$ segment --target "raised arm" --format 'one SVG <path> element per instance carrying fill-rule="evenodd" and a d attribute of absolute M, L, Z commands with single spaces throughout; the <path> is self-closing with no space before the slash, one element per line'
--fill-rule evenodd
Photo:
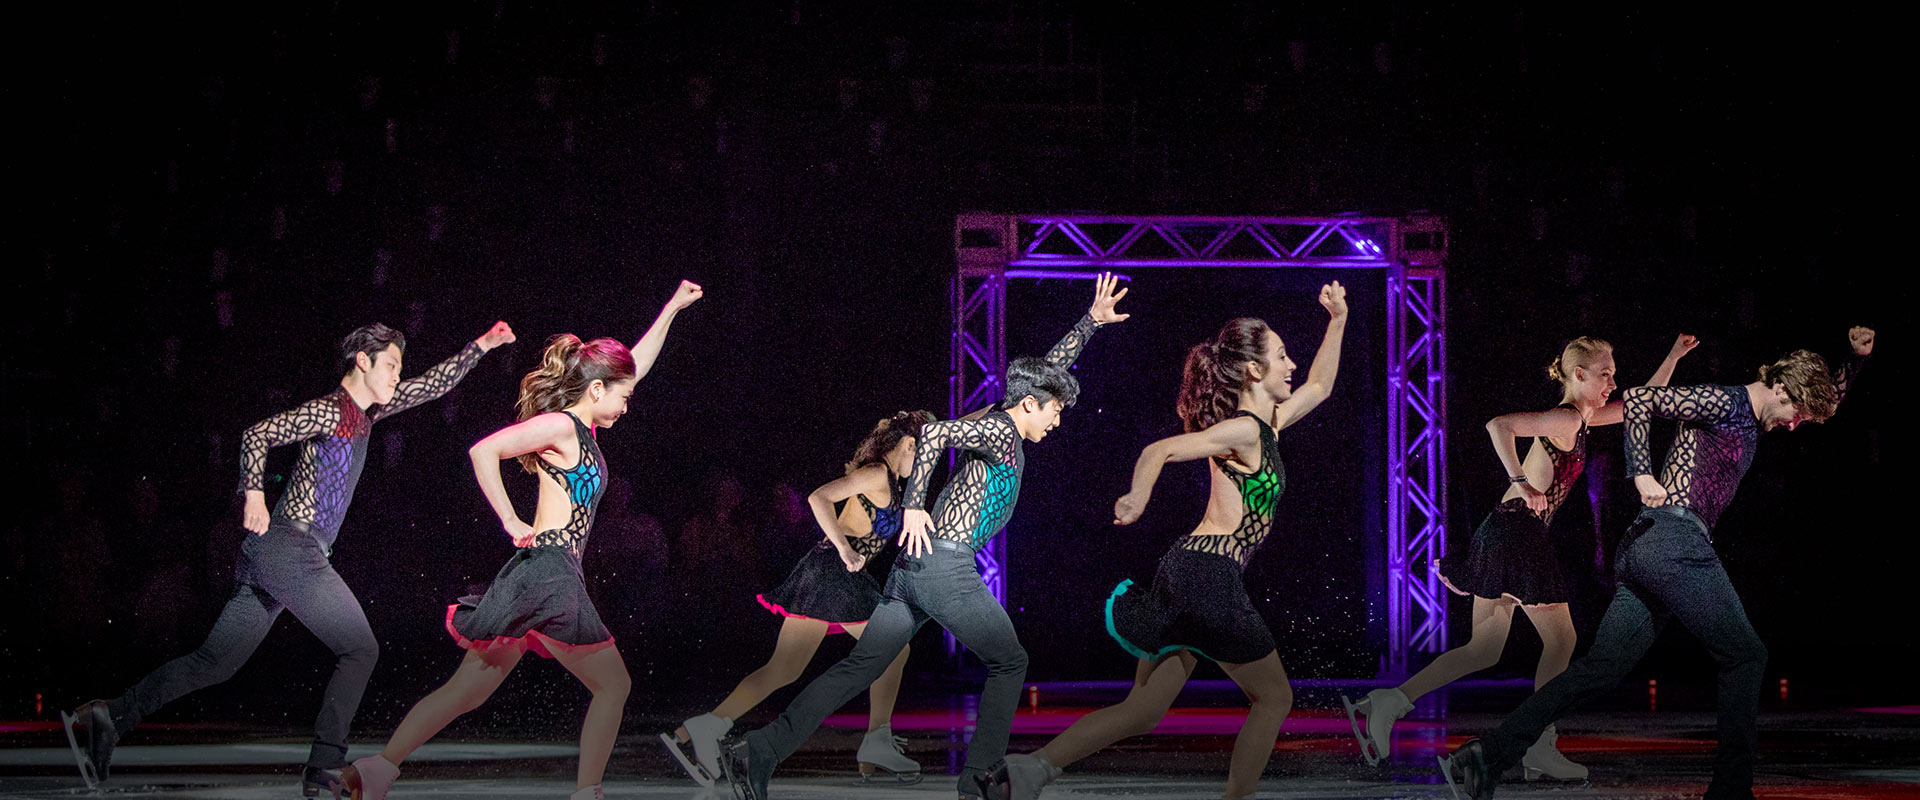
<path fill-rule="evenodd" d="M 1696 337 L 1684 333 L 1678 335 L 1672 347 L 1655 372 L 1644 385 L 1649 386 L 1662 387 L 1667 385 L 1680 359 L 1697 346 L 1698 342 Z M 1588 420 L 1589 426 L 1602 426 L 1620 423 L 1624 416 L 1624 400 L 1616 400 L 1605 404 L 1595 410 Z"/>
<path fill-rule="evenodd" d="M 1864 369 L 1870 358 L 1873 348 L 1875 333 L 1873 329 L 1861 326 L 1855 326 L 1849 330 L 1850 354 L 1846 362 L 1833 372 L 1833 381 L 1838 398 L 1836 403 L 1843 403 L 1852 381 L 1856 379 Z"/>
<path fill-rule="evenodd" d="M 632 349 L 636 370 L 636 379 L 643 378 L 649 373 L 661 350 L 672 322 L 678 312 L 704 296 L 702 286 L 682 279 L 674 294 L 665 305 L 656 319 Z"/>
<path fill-rule="evenodd" d="M 1125 320 L 1131 315 L 1117 313 L 1115 309 L 1116 303 L 1128 293 L 1129 289 L 1121 289 L 1115 293 L 1119 278 L 1109 273 L 1102 273 L 1096 280 L 1096 296 L 1089 310 L 1045 356 L 1046 361 L 1064 368 L 1069 367 L 1074 363 L 1095 331 L 1101 326 Z"/>
<path fill-rule="evenodd" d="M 525 547 L 532 543 L 535 533 L 531 526 L 519 518 L 505 489 L 500 470 L 501 461 L 531 453 L 560 452 L 561 443 L 577 439 L 572 420 L 566 413 L 554 412 L 536 416 L 491 434 L 470 448 L 469 455 L 482 493 L 516 546 Z"/>
<path fill-rule="evenodd" d="M 500 345 L 515 341 L 515 336 L 508 323 L 501 321 L 495 323 L 486 333 L 469 343 L 455 355 L 414 378 L 398 383 L 390 401 L 370 411 L 373 419 L 386 418 L 443 396 L 462 380 L 488 351 Z"/>
<path fill-rule="evenodd" d="M 1118 525 L 1129 525 L 1140 517 L 1151 497 L 1152 490 L 1165 464 L 1223 455 L 1244 450 L 1259 451 L 1260 435 L 1257 421 L 1243 416 L 1237 416 L 1215 424 L 1203 430 L 1161 439 L 1147 446 L 1136 461 L 1129 492 L 1115 502 L 1114 522 Z"/>
<path fill-rule="evenodd" d="M 1512 413 L 1495 417 L 1487 422 L 1485 427 L 1491 439 L 1495 451 L 1512 483 L 1520 486 L 1523 498 L 1530 510 L 1545 511 L 1548 499 L 1542 490 L 1531 485 L 1524 474 L 1524 462 L 1518 452 L 1515 441 L 1517 437 L 1568 437 L 1577 434 L 1581 421 L 1577 411 L 1567 408 L 1557 408 L 1546 411 Z"/>
<path fill-rule="evenodd" d="M 1292 393 L 1290 397 L 1276 406 L 1271 426 L 1277 431 L 1285 429 L 1315 408 L 1330 396 L 1337 374 L 1348 313 L 1345 288 L 1336 281 L 1323 286 L 1319 295 L 1319 302 L 1330 313 L 1330 320 L 1321 345 L 1310 368 L 1306 382 Z"/>
<path fill-rule="evenodd" d="M 817 523 L 835 548 L 848 571 L 857 571 L 865 565 L 866 557 L 854 551 L 847 540 L 848 534 L 835 513 L 834 505 L 860 494 L 874 494 L 887 487 L 887 468 L 880 464 L 870 464 L 821 486 L 806 498 Z"/>
<path fill-rule="evenodd" d="M 241 436 L 240 479 L 238 488 L 245 496 L 243 511 L 243 527 L 256 534 L 265 534 L 271 517 L 266 507 L 263 477 L 266 455 L 270 448 L 332 433 L 340 423 L 340 407 L 337 400 L 329 395 L 308 401 L 294 408 L 267 418 L 246 429 Z"/>

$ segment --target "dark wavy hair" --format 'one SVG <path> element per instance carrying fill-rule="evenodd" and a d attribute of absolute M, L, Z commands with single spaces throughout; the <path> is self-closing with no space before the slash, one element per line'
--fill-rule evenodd
<path fill-rule="evenodd" d="M 1032 396 L 1042 405 L 1057 398 L 1064 408 L 1071 408 L 1077 401 L 1079 386 L 1076 378 L 1064 368 L 1042 358 L 1022 357 L 1010 363 L 1006 372 L 1006 388 L 1001 405 L 1003 410 L 1015 406 L 1025 397 Z"/>
<path fill-rule="evenodd" d="M 923 426 L 936 420 L 932 413 L 924 410 L 912 411 L 900 411 L 880 420 L 855 449 L 853 457 L 845 463 L 845 472 L 851 473 L 870 464 L 882 462 L 887 453 L 891 452 L 904 437 L 919 439 Z"/>
<path fill-rule="evenodd" d="M 404 353 L 406 342 L 404 334 L 381 323 L 374 323 L 355 329 L 340 342 L 339 349 L 341 372 L 343 376 L 353 371 L 357 363 L 356 356 L 363 353 L 371 359 L 375 358 L 389 346 L 396 346 Z"/>
<path fill-rule="evenodd" d="M 540 366 L 523 376 L 516 406 L 518 419 L 523 421 L 539 414 L 563 410 L 577 402 L 595 379 L 608 385 L 634 378 L 636 365 L 627 346 L 612 338 L 600 338 L 585 342 L 568 332 L 553 337 L 545 348 Z M 536 454 L 528 453 L 517 458 L 528 473 L 537 472 L 539 462 Z"/>
<path fill-rule="evenodd" d="M 1214 337 L 1190 348 L 1184 367 L 1182 384 L 1175 409 L 1188 433 L 1203 430 L 1231 416 L 1238 404 L 1238 394 L 1250 378 L 1248 366 L 1253 362 L 1270 369 L 1265 356 L 1267 334 L 1272 329 L 1259 318 L 1243 317 L 1227 322 Z"/>

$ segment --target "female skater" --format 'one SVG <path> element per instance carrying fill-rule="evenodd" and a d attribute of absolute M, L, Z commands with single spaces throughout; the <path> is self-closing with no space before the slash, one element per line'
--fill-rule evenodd
<path fill-rule="evenodd" d="M 826 538 L 799 561 L 779 588 L 756 597 L 766 609 L 783 617 L 774 652 L 765 664 L 742 680 L 719 706 L 708 713 L 686 720 L 673 736 L 660 733 L 660 738 L 691 778 L 710 787 L 719 775 L 720 743 L 736 719 L 773 693 L 798 678 L 826 635 L 843 631 L 859 639 L 882 595 L 878 582 L 862 568 L 901 528 L 898 485 L 911 473 L 920 429 L 936 418 L 928 411 L 902 411 L 880 421 L 858 446 L 843 476 L 816 489 L 807 500 Z M 904 648 L 870 690 L 869 729 L 856 755 L 864 781 L 878 768 L 895 774 L 905 783 L 919 782 L 919 764 L 903 755 L 904 740 L 894 738 L 889 723 L 908 653 Z M 691 742 L 695 758 L 689 759 L 679 744 Z M 836 518 L 833 505 L 845 502 Z"/>
<path fill-rule="evenodd" d="M 557 336 L 549 344 L 540 367 L 522 379 L 517 423 L 483 439 L 469 450 L 480 487 L 518 550 L 499 573 L 483 597 L 464 597 L 447 611 L 446 628 L 467 654 L 451 679 L 412 708 L 379 755 L 356 760 L 341 775 L 354 800 L 381 800 L 399 775 L 399 763 L 458 716 L 479 706 L 497 689 L 527 651 L 557 660 L 593 693 L 581 731 L 576 800 L 601 800 L 601 779 L 619 726 L 631 681 L 622 659 L 588 596 L 579 568 L 596 506 L 606 484 L 605 467 L 594 429 L 613 425 L 624 413 L 635 383 L 651 369 L 676 313 L 701 297 L 702 287 L 684 280 L 646 334 L 631 350 L 611 338 L 582 342 L 570 333 Z M 507 496 L 498 462 L 517 458 L 525 470 L 539 476 L 539 498 L 532 526 L 522 521 Z"/>
<path fill-rule="evenodd" d="M 1322 288 L 1318 299 L 1331 318 L 1305 384 L 1296 392 L 1288 385 L 1294 366 L 1280 337 L 1258 318 L 1233 319 L 1211 340 L 1190 349 L 1177 408 L 1187 433 L 1149 444 L 1136 463 L 1130 492 L 1115 503 L 1115 524 L 1126 525 L 1140 518 L 1164 463 L 1207 458 L 1212 488 L 1204 518 L 1193 532 L 1177 540 L 1160 563 L 1150 593 L 1130 591 L 1132 580 L 1120 583 L 1106 603 L 1107 632 L 1139 660 L 1133 688 L 1122 703 L 1087 714 L 1033 755 L 1007 755 L 993 771 L 991 779 L 1009 799 L 1030 800 L 1071 764 L 1123 738 L 1145 733 L 1157 726 L 1203 655 L 1215 661 L 1248 695 L 1251 706 L 1234 746 L 1224 798 L 1251 796 L 1294 698 L 1270 631 L 1247 597 L 1241 571 L 1272 529 L 1275 507 L 1286 482 L 1274 435 L 1324 402 L 1334 385 L 1348 311 L 1344 289 L 1337 281 Z"/>
<path fill-rule="evenodd" d="M 1494 448 L 1513 483 L 1501 502 L 1476 531 L 1463 558 L 1450 556 L 1437 566 L 1443 582 L 1454 592 L 1474 597 L 1470 642 L 1443 654 L 1399 687 L 1371 691 L 1359 704 L 1343 698 L 1354 733 L 1369 764 L 1376 764 L 1391 754 L 1391 728 L 1420 697 L 1466 675 L 1497 664 L 1507 639 L 1516 606 L 1524 611 L 1542 638 L 1543 650 L 1536 671 L 1536 689 L 1566 669 L 1576 640 L 1567 602 L 1570 598 L 1548 534 L 1548 523 L 1584 469 L 1587 428 L 1622 422 L 1624 404 L 1607 399 L 1616 387 L 1611 344 L 1588 336 L 1571 340 L 1548 368 L 1549 376 L 1563 385 L 1562 403 L 1548 411 L 1505 414 L 1486 423 Z M 1529 749 L 1523 762 L 1527 779 L 1584 780 L 1588 769 L 1567 759 L 1556 748 L 1557 732 L 1550 726 Z M 1694 336 L 1680 335 L 1647 385 L 1665 386 L 1680 358 L 1698 344 Z M 1514 444 L 1516 436 L 1534 437 L 1523 463 Z M 1364 735 L 1356 713 L 1366 716 Z"/>

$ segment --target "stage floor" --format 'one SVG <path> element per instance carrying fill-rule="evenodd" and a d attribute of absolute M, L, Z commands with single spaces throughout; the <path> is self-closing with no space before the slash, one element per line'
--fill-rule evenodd
<path fill-rule="evenodd" d="M 1362 762 L 1335 697 L 1342 688 L 1302 688 L 1257 796 L 1269 798 L 1438 798 L 1443 796 L 1434 756 L 1491 727 L 1522 691 L 1497 687 L 1425 703 L 1397 729 L 1394 756 L 1376 768 Z M 1763 711 L 1758 794 L 1765 799 L 1920 798 L 1920 705 L 1877 707 L 1774 708 Z M 103 796 L 243 800 L 299 797 L 296 768 L 308 749 L 296 732 L 236 724 L 175 723 L 144 726 L 121 747 Z M 1593 771 L 1588 785 L 1528 784 L 1513 774 L 1498 796 L 1517 798 L 1671 798 L 1699 796 L 1710 773 L 1714 734 L 1711 710 L 1619 708 L 1576 713 L 1562 724 L 1561 750 Z M 1219 796 L 1238 718 L 1229 686 L 1195 687 L 1155 733 L 1126 741 L 1077 765 L 1044 795 L 1049 798 L 1205 798 Z M 858 713 L 835 717 L 775 776 L 774 797 L 813 800 L 954 797 L 953 778 L 964 756 L 972 696 L 956 693 L 931 704 L 923 696 L 895 715 L 895 732 L 910 739 L 908 754 L 922 763 L 928 774 L 921 784 L 858 783 L 852 757 L 866 718 Z M 392 797 L 564 798 L 572 791 L 575 747 L 567 743 L 477 738 L 469 729 L 430 744 L 409 761 Z M 0 721 L 0 798 L 85 797 L 56 720 Z M 651 734 L 669 725 L 670 717 L 631 712 L 605 781 L 609 798 L 699 798 L 703 791 L 682 775 Z M 1118 697 L 1119 687 L 1108 684 L 1042 684 L 1040 697 L 1054 701 L 1021 708 L 1012 749 L 1032 750 L 1083 712 Z M 356 742 L 352 757 L 373 753 L 378 743 Z"/>

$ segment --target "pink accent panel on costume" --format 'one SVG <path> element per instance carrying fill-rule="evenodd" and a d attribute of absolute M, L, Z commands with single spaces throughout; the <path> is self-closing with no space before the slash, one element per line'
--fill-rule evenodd
<path fill-rule="evenodd" d="M 467 638 L 455 628 L 454 619 L 458 604 L 450 604 L 444 626 L 460 648 L 485 652 L 513 648 L 521 648 L 547 658 L 554 658 L 553 652 L 557 651 L 568 655 L 593 652 L 613 646 L 615 640 L 610 636 L 605 641 L 583 644 L 571 644 L 560 641 L 538 631 L 529 631 L 525 637 L 497 637 L 476 641 Z"/>
<path fill-rule="evenodd" d="M 756 600 L 769 611 L 778 615 L 791 618 L 824 622 L 828 624 L 828 635 L 845 632 L 845 625 L 852 624 L 864 624 L 868 620 L 857 620 L 840 622 L 818 619 L 789 611 L 779 604 L 771 602 L 762 595 L 756 595 Z"/>

